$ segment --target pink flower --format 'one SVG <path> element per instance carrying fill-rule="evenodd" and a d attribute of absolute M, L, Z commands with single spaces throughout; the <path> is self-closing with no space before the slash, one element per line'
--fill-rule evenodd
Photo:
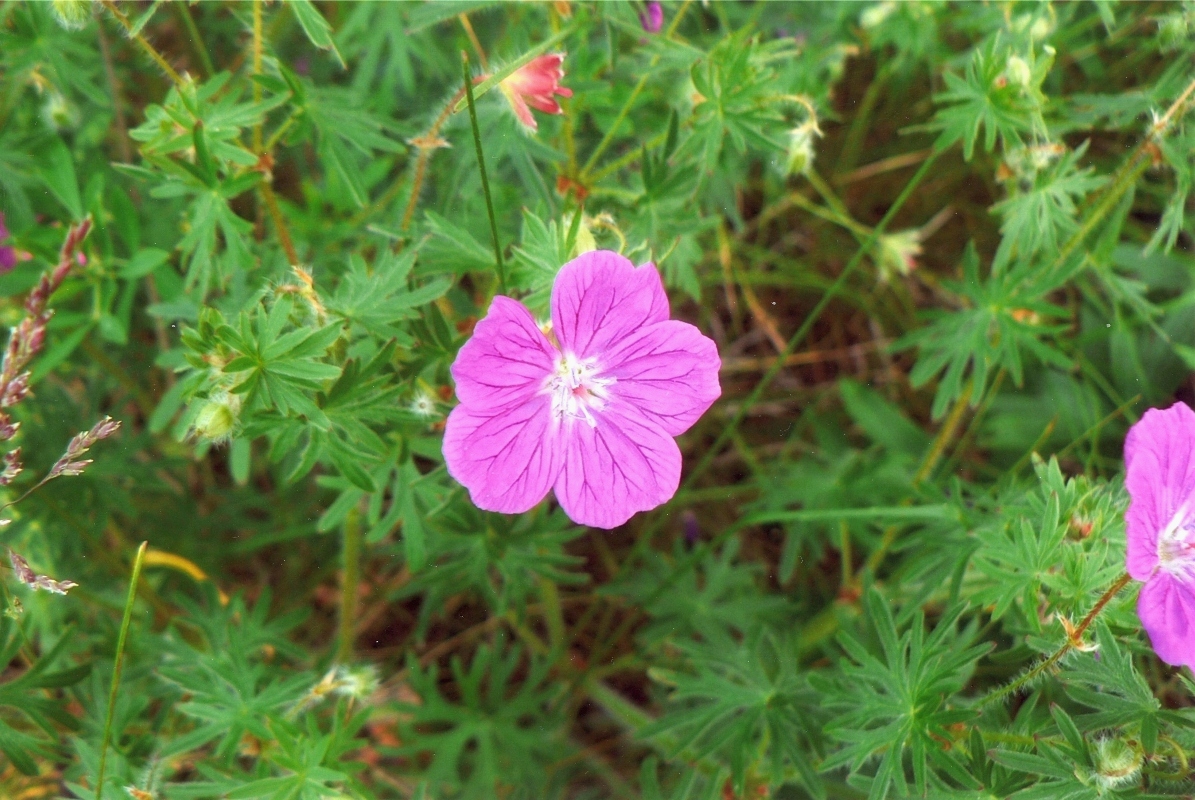
<path fill-rule="evenodd" d="M 567 263 L 556 277 L 551 296 L 553 341 L 546 337 L 522 303 L 498 295 L 455 360 L 451 370 L 460 402 L 447 419 L 443 450 L 449 473 L 469 489 L 474 504 L 485 510 L 519 514 L 536 506 L 552 489 L 567 515 L 578 524 L 610 529 L 625 523 L 633 514 L 660 506 L 677 492 L 682 456 L 673 438 L 690 428 L 720 395 L 720 360 L 713 342 L 690 324 L 670 319 L 669 302 L 654 264 L 635 268 L 627 259 L 611 251 L 590 251 Z"/>
<path fill-rule="evenodd" d="M 1134 579 L 1145 582 L 1138 599 L 1138 614 L 1158 656 L 1168 664 L 1195 667 L 1195 412 L 1181 401 L 1165 410 L 1151 409 L 1130 429 L 1125 444 L 1126 484 L 1131 500 L 1126 516 L 1127 538 L 1127 570 Z"/>
<path fill-rule="evenodd" d="M 565 53 L 554 53 L 539 56 L 526 64 L 501 81 L 499 86 L 507 98 L 517 118 L 531 132 L 537 131 L 537 122 L 531 112 L 531 107 L 548 114 L 564 113 L 554 96 L 571 97 L 573 91 L 560 85 L 564 73 L 561 67 Z"/>
<path fill-rule="evenodd" d="M 658 33 L 661 29 L 663 25 L 663 13 L 662 4 L 654 0 L 647 2 L 645 11 L 639 13 L 639 18 L 644 31 L 651 33 Z"/>

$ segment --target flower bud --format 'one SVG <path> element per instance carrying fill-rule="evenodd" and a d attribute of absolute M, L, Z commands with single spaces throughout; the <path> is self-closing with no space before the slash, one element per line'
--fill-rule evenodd
<path fill-rule="evenodd" d="M 423 381 L 419 381 L 420 385 L 408 406 L 409 412 L 418 417 L 428 419 L 435 417 L 440 416 L 435 399 L 430 390 Z"/>
<path fill-rule="evenodd" d="M 1098 785 L 1107 790 L 1123 786 L 1134 780 L 1142 767 L 1143 757 L 1141 751 L 1119 738 L 1099 740 L 1096 747 L 1096 771 L 1093 777 Z"/>
<path fill-rule="evenodd" d="M 881 281 L 887 281 L 898 274 L 904 276 L 909 275 L 917 266 L 916 257 L 922 253 L 919 230 L 911 229 L 882 235 L 879 240 L 878 264 Z"/>
<path fill-rule="evenodd" d="M 578 226 L 573 248 L 568 258 L 574 258 L 580 255 L 597 249 L 596 241 L 591 228 L 591 222 L 583 215 Z M 574 219 L 571 215 L 564 218 L 562 222 L 566 232 L 571 229 Z"/>
<path fill-rule="evenodd" d="M 227 439 L 236 427 L 240 403 L 240 399 L 233 395 L 221 394 L 206 400 L 196 416 L 193 426 L 194 433 L 199 437 L 211 441 L 222 441 Z"/>
<path fill-rule="evenodd" d="M 1025 59 L 1017 55 L 1011 55 L 1007 60 L 1005 74 L 1009 83 L 1026 89 L 1030 84 L 1032 79 L 1032 71 Z"/>
<path fill-rule="evenodd" d="M 859 18 L 860 26 L 865 30 L 871 30 L 881 25 L 897 8 L 897 4 L 892 0 L 885 0 L 869 7 L 862 12 Z"/>
<path fill-rule="evenodd" d="M 1172 13 L 1158 18 L 1158 36 L 1160 44 L 1163 50 L 1168 51 L 1178 49 L 1186 43 L 1189 33 L 1188 21 L 1185 15 L 1181 13 Z"/>
<path fill-rule="evenodd" d="M 66 130 L 75 128 L 79 121 L 79 114 L 69 103 L 62 93 L 51 89 L 47 94 L 41 109 L 41 116 L 46 125 L 56 130 Z"/>
<path fill-rule="evenodd" d="M 790 176 L 807 174 L 808 170 L 812 167 L 815 155 L 814 144 L 814 137 L 820 134 L 815 123 L 808 122 L 791 130 L 786 163 L 786 174 Z"/>
<path fill-rule="evenodd" d="M 51 6 L 53 15 L 61 26 L 68 30 L 79 30 L 83 28 L 91 16 L 91 10 L 92 0 L 52 0 Z"/>

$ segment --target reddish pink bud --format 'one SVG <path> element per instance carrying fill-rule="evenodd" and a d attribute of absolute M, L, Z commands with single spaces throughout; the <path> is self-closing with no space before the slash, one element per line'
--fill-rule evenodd
<path fill-rule="evenodd" d="M 531 108 L 550 114 L 564 113 L 554 96 L 571 97 L 573 92 L 559 84 L 564 75 L 562 65 L 565 53 L 554 53 L 537 57 L 501 81 L 499 85 L 509 102 L 517 118 L 531 132 L 537 131 L 537 123 L 531 112 Z"/>

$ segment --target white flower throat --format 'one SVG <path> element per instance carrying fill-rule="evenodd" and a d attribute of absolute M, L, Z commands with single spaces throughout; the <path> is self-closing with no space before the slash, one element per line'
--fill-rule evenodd
<path fill-rule="evenodd" d="M 1195 578 L 1195 542 L 1192 537 L 1195 532 L 1195 518 L 1188 514 L 1190 502 L 1182 505 L 1169 523 L 1158 535 L 1157 548 L 1159 566 L 1176 577 Z"/>
<path fill-rule="evenodd" d="M 602 377 L 596 358 L 581 359 L 570 353 L 565 353 L 556 360 L 554 371 L 545 382 L 543 391 L 551 395 L 551 412 L 555 421 L 584 419 L 592 428 L 597 425 L 592 412 L 603 409 L 610 397 L 609 388 L 616 382 L 614 378 Z"/>

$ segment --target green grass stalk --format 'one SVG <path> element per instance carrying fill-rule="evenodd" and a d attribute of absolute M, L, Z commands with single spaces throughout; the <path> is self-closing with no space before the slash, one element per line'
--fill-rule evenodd
<path fill-rule="evenodd" d="M 148 542 L 144 540 L 138 549 L 134 562 L 115 653 L 113 673 L 110 688 L 100 752 L 95 795 L 96 800 L 102 800 L 105 775 L 107 754 L 111 739 L 114 712 L 122 669 L 124 653 L 131 621 L 132 611 L 136 596 L 138 583 Z"/>

